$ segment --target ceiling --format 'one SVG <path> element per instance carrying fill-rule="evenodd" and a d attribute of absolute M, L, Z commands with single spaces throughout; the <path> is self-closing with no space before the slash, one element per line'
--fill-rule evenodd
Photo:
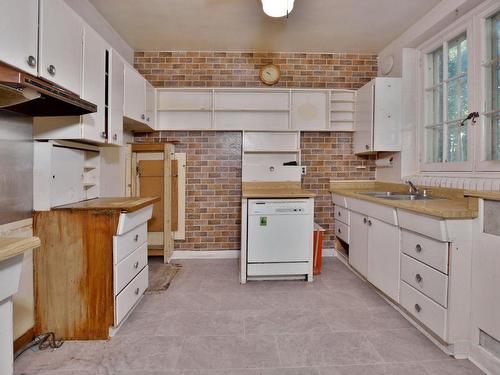
<path fill-rule="evenodd" d="M 262 51 L 315 52 L 352 52 L 377 53 L 437 4 L 439 0 L 296 0 L 294 9 L 288 18 L 273 19 L 263 13 L 260 0 L 89 0 L 134 50 L 169 50 Z"/>

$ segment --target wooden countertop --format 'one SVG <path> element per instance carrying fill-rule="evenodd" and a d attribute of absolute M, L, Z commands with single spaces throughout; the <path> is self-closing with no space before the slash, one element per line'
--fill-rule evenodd
<path fill-rule="evenodd" d="M 313 198 L 317 195 L 310 191 L 302 189 L 300 182 L 242 182 L 242 197 L 245 198 Z"/>
<path fill-rule="evenodd" d="M 482 199 L 500 201 L 500 192 L 488 191 L 474 191 L 466 190 L 464 194 L 465 196 L 470 197 L 480 198 Z"/>
<path fill-rule="evenodd" d="M 39 247 L 41 244 L 40 239 L 37 237 L 20 238 L 10 237 L 0 237 L 0 261 L 6 260 L 13 257 L 18 255 L 28 250 Z"/>
<path fill-rule="evenodd" d="M 360 194 L 364 191 L 390 191 L 395 192 L 408 193 L 408 185 L 387 183 L 372 181 L 332 181 L 330 184 L 330 192 L 358 199 L 372 202 L 444 219 L 470 219 L 478 217 L 478 202 L 477 198 L 467 195 L 464 190 L 432 187 L 426 187 L 429 196 L 434 197 L 435 199 L 411 201 L 404 201 L 392 200 Z"/>
<path fill-rule="evenodd" d="M 150 205 L 160 200 L 160 197 L 147 197 L 143 198 L 135 197 L 121 197 L 117 198 L 97 198 L 61 206 L 53 207 L 52 210 L 118 210 L 128 212 L 133 212 Z"/>

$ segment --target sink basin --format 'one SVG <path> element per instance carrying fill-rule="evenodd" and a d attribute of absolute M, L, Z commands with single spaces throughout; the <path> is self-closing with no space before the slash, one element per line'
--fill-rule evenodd
<path fill-rule="evenodd" d="M 371 196 L 379 198 L 387 199 L 392 200 L 407 200 L 411 201 L 416 200 L 427 200 L 434 199 L 431 197 L 418 194 L 407 194 L 399 192 L 392 192 L 388 191 L 384 192 L 376 191 L 370 191 L 368 192 L 360 192 L 359 194 Z"/>

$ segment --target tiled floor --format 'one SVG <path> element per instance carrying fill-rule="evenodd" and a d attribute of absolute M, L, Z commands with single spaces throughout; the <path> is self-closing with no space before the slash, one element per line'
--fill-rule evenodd
<path fill-rule="evenodd" d="M 312 283 L 298 282 L 254 282 L 243 286 L 238 283 L 237 260 L 217 260 L 183 261 L 183 268 L 168 291 L 160 294 L 147 295 L 116 336 L 108 342 L 66 342 L 61 349 L 51 352 L 27 352 L 15 362 L 15 374 L 57 374 L 88 375 L 92 374 L 185 375 L 352 375 L 357 374 L 450 375 L 483 374 L 471 362 L 450 359 L 414 328 L 372 290 L 355 276 L 337 260 L 326 259 L 323 274 Z"/>

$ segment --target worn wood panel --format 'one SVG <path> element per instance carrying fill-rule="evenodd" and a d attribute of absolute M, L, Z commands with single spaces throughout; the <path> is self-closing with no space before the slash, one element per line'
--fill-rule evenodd
<path fill-rule="evenodd" d="M 171 160 L 171 210 L 170 208 L 171 216 L 171 231 L 178 231 L 178 160 Z"/>
<path fill-rule="evenodd" d="M 140 160 L 139 163 L 139 169 L 140 177 L 163 177 L 164 170 L 163 169 L 163 165 L 164 161 L 162 160 Z"/>
<path fill-rule="evenodd" d="M 164 220 L 164 263 L 169 262 L 172 256 L 174 249 L 174 244 L 173 233 L 171 227 L 171 177 L 172 173 L 171 168 L 171 161 L 174 157 L 174 146 L 171 144 L 164 144 L 164 161 L 165 159 L 164 168 L 164 213 L 165 211 Z"/>
<path fill-rule="evenodd" d="M 69 340 L 108 339 L 109 328 L 114 323 L 113 260 L 112 237 L 116 230 L 120 211 L 102 210 L 80 211 L 61 210 L 57 211 L 34 212 L 33 232 L 41 239 L 42 245 L 38 252 L 34 252 L 35 334 L 51 331 L 60 339 Z"/>

